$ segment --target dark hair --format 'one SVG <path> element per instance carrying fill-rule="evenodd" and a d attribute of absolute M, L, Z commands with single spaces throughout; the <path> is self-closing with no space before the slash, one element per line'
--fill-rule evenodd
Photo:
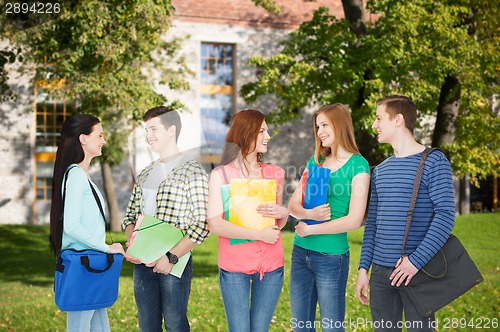
<path fill-rule="evenodd" d="M 405 127 L 410 130 L 411 133 L 413 133 L 416 121 L 417 115 L 417 109 L 415 103 L 409 98 L 405 96 L 399 95 L 392 95 L 386 97 L 379 100 L 376 105 L 377 107 L 385 105 L 385 110 L 389 115 L 389 119 L 393 119 L 397 114 L 402 114 L 405 122 Z"/>
<path fill-rule="evenodd" d="M 160 117 L 160 120 L 166 129 L 173 125 L 176 127 L 176 143 L 181 132 L 182 126 L 180 116 L 176 110 L 163 106 L 159 106 L 150 109 L 144 114 L 143 119 L 144 122 L 156 117 Z"/>
<path fill-rule="evenodd" d="M 223 165 L 229 164 L 231 162 L 236 159 L 240 151 L 242 155 L 243 159 L 256 149 L 255 145 L 261 126 L 265 119 L 265 115 L 261 112 L 256 110 L 244 110 L 239 112 L 233 117 L 231 125 L 226 136 L 226 142 L 224 146 L 221 163 Z M 258 153 L 258 159 L 260 160 L 262 154 Z"/>
<path fill-rule="evenodd" d="M 51 247 L 55 254 L 61 249 L 63 225 L 62 222 L 62 184 L 64 173 L 71 164 L 77 164 L 84 160 L 85 155 L 79 139 L 80 134 L 89 135 L 92 131 L 94 126 L 100 123 L 100 120 L 94 116 L 86 114 L 78 114 L 67 119 L 63 124 L 61 131 L 60 143 L 57 150 L 52 181 L 52 196 L 50 214 L 50 239 Z"/>

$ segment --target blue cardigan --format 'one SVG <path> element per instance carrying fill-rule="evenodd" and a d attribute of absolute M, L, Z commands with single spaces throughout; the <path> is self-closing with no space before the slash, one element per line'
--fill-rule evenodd
<path fill-rule="evenodd" d="M 83 169 L 77 166 L 71 169 L 68 174 L 66 194 L 64 210 L 64 219 L 62 241 L 62 249 L 72 248 L 77 250 L 90 249 L 107 252 L 109 247 L 105 242 L 105 223 L 101 214 L 99 208 L 91 190 L 87 175 Z M 92 184 L 98 195 L 102 206 L 104 206 L 104 200 L 99 190 L 95 184 Z M 61 191 L 64 193 L 64 186 Z"/>

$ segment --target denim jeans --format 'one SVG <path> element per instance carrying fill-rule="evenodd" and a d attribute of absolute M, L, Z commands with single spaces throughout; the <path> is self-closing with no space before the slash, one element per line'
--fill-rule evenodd
<path fill-rule="evenodd" d="M 294 331 L 316 331 L 316 327 L 321 327 L 323 331 L 344 331 L 343 326 L 345 314 L 345 301 L 346 287 L 349 269 L 349 252 L 340 255 L 334 254 L 327 254 L 309 250 L 294 245 L 292 252 L 292 258 L 290 284 L 290 304 L 292 316 L 291 325 Z M 319 302 L 321 321 L 316 322 L 316 307 Z"/>
<path fill-rule="evenodd" d="M 265 273 L 261 281 L 259 273 L 250 274 L 229 272 L 219 268 L 219 281 L 229 332 L 268 332 L 269 328 L 282 288 L 284 277 L 283 266 L 273 271 Z"/>
<path fill-rule="evenodd" d="M 72 311 L 67 313 L 67 332 L 110 332 L 110 327 L 106 308 L 101 309 L 80 311 Z"/>
<path fill-rule="evenodd" d="M 183 332 L 190 331 L 190 327 L 187 316 L 188 302 L 191 284 L 192 274 L 192 260 L 191 257 L 180 279 L 172 275 L 165 275 L 153 272 L 153 268 L 149 268 L 142 264 L 138 264 L 134 265 L 134 291 L 135 299 L 138 310 L 139 327 L 142 332 L 162 332 L 162 315 L 166 330 L 170 332 Z"/>
<path fill-rule="evenodd" d="M 415 331 L 433 331 L 434 315 L 430 318 L 426 318 L 420 315 L 413 304 L 403 291 L 394 286 L 391 286 L 391 282 L 389 278 L 395 268 L 393 268 L 372 264 L 372 270 L 370 276 L 370 306 L 374 328 L 376 332 L 389 331 L 402 331 L 402 326 L 406 327 L 408 332 Z M 404 310 L 405 322 L 402 321 L 403 312 Z"/>

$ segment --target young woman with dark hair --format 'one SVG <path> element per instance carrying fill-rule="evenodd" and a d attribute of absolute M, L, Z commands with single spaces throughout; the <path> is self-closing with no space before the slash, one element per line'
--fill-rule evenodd
<path fill-rule="evenodd" d="M 270 139 L 264 113 L 254 110 L 246 110 L 237 113 L 234 117 L 226 138 L 222 159 L 222 165 L 212 171 L 209 187 L 208 212 L 208 224 L 211 233 L 219 235 L 219 280 L 229 331 L 246 332 L 268 331 L 283 284 L 283 274 L 284 256 L 280 231 L 286 223 L 289 211 L 281 205 L 282 201 L 284 170 L 273 165 L 260 162 L 260 158 L 267 150 L 267 145 Z M 257 212 L 264 216 L 275 219 L 275 226 L 270 226 L 262 230 L 248 229 L 229 222 L 224 212 L 221 188 L 226 182 L 236 178 L 253 179 L 275 179 L 277 184 L 276 203 L 259 205 Z M 230 239 L 254 240 L 231 245 Z"/>
<path fill-rule="evenodd" d="M 68 118 L 63 124 L 60 143 L 56 155 L 53 178 L 53 183 L 50 219 L 50 240 L 54 253 L 70 248 L 78 250 L 91 249 L 109 253 L 124 253 L 123 247 L 118 242 L 108 246 L 105 242 L 105 223 L 93 194 L 90 186 L 93 186 L 103 206 L 104 200 L 97 186 L 91 182 L 88 172 L 91 160 L 96 157 L 101 155 L 102 146 L 106 143 L 103 136 L 103 129 L 98 118 L 85 114 L 80 114 Z M 106 308 L 103 309 L 67 312 L 67 331 L 110 331 Z M 66 188 L 64 188 L 63 178 L 67 172 Z M 65 202 L 63 202 L 63 192 L 65 192 Z M 61 214 L 64 209 L 63 220 Z"/>

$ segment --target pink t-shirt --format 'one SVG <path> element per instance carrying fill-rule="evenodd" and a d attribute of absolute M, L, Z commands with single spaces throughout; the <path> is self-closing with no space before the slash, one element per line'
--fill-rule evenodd
<path fill-rule="evenodd" d="M 284 253 L 282 243 L 281 233 L 278 240 L 275 244 L 269 244 L 262 241 L 249 242 L 240 244 L 230 245 L 229 239 L 219 235 L 219 249 L 218 266 L 222 269 L 231 272 L 245 273 L 247 274 L 260 273 L 261 279 L 266 272 L 271 272 L 284 265 Z M 275 179 L 278 187 L 284 179 L 284 170 L 277 166 L 269 164 L 260 163 L 264 179 Z M 239 171 L 233 163 L 216 168 L 223 182 L 225 181 L 222 169 L 223 167 L 229 182 L 231 178 L 241 178 Z M 223 215 L 224 220 L 226 215 Z"/>

